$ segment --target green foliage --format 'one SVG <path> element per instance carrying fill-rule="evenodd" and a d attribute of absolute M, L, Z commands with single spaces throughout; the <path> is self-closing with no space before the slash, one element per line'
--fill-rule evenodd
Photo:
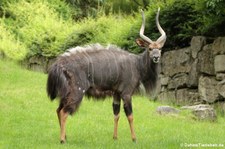
<path fill-rule="evenodd" d="M 142 19 L 138 8 L 145 8 L 146 22 L 145 35 L 155 41 L 160 35 L 155 23 L 155 17 L 158 7 L 161 7 L 160 17 L 159 20 L 162 27 L 167 33 L 167 40 L 165 48 L 183 47 L 189 45 L 191 37 L 197 35 L 202 35 L 214 37 L 219 36 L 224 36 L 225 32 L 224 28 L 225 24 L 225 0 L 188 0 L 184 1 L 176 0 L 125 0 L 121 1 L 105 0 L 53 0 L 2 0 L 0 3 L 1 30 L 2 34 L 0 37 L 5 40 L 1 40 L 1 49 L 8 57 L 18 57 L 15 59 L 22 59 L 26 56 L 27 57 L 37 56 L 54 57 L 64 52 L 65 50 L 74 46 L 89 44 L 89 43 L 114 44 L 119 46 L 134 53 L 139 53 L 143 51 L 135 43 L 135 39 L 139 37 L 139 32 Z M 18 49 L 13 56 L 12 52 L 15 47 Z"/>
<path fill-rule="evenodd" d="M 188 46 L 193 35 L 194 36 L 199 34 L 195 31 L 202 25 L 198 21 L 198 17 L 200 17 L 200 16 L 194 8 L 194 4 L 193 2 L 176 0 L 171 4 L 170 4 L 163 8 L 161 18 L 160 16 L 161 23 L 164 28 L 166 33 L 169 40 L 167 42 L 167 46 L 172 47 L 183 47 Z"/>
<path fill-rule="evenodd" d="M 129 48 L 129 42 L 130 42 L 127 38 L 132 31 L 132 27 L 134 22 L 136 22 L 133 17 L 127 17 L 125 18 L 121 16 L 107 15 L 109 16 L 103 15 L 96 18 L 97 19 L 89 18 L 84 20 L 78 23 L 77 24 L 78 27 L 73 31 L 73 33 L 68 36 L 66 41 L 63 47 L 64 50 L 70 47 L 91 43 L 100 43 L 105 45 L 108 44 L 114 44 L 118 46 L 122 47 L 126 49 Z M 134 43 L 134 39 L 132 42 Z"/>
<path fill-rule="evenodd" d="M 6 22 L 11 30 L 16 34 L 19 39 L 29 47 L 30 51 L 28 56 L 39 55 L 49 57 L 57 55 L 61 52 L 59 48 L 62 43 L 64 42 L 64 38 L 71 32 L 73 28 L 73 24 L 71 20 L 64 21 L 60 15 L 55 9 L 49 7 L 48 3 L 39 1 L 34 1 L 30 2 L 24 1 L 19 1 L 21 2 L 9 4 L 6 10 L 11 16 L 10 22 Z M 13 24 L 17 24 L 16 26 Z"/>
<path fill-rule="evenodd" d="M 26 55 L 28 51 L 27 47 L 13 36 L 13 35 L 6 27 L 2 21 L 1 19 L 0 21 L 0 52 L 1 52 L 8 57 L 12 59 L 16 59 L 19 60 L 23 59 Z"/>
<path fill-rule="evenodd" d="M 221 36 L 225 35 L 224 25 L 225 27 L 225 1 L 221 0 L 198 0 L 200 1 L 192 0 L 181 1 L 179 0 L 170 0 L 166 1 L 155 1 L 149 8 L 146 17 L 148 21 L 146 27 L 147 29 L 145 34 L 149 37 L 156 39 L 160 36 L 156 28 L 155 21 L 155 12 L 160 5 L 161 9 L 159 20 L 162 27 L 165 31 L 167 33 L 167 37 L 166 48 L 182 47 L 189 46 L 190 41 L 193 36 L 200 35 L 208 36 L 212 37 Z M 148 28 L 148 24 L 150 25 Z"/>
<path fill-rule="evenodd" d="M 197 19 L 202 23 L 202 26 L 197 30 L 199 30 L 199 34 L 207 36 L 215 37 L 218 36 L 224 36 L 225 34 L 225 28 L 224 30 L 225 22 L 225 1 L 223 0 L 203 0 L 198 3 L 197 4 L 198 7 L 196 8 L 201 15 L 202 16 Z"/>

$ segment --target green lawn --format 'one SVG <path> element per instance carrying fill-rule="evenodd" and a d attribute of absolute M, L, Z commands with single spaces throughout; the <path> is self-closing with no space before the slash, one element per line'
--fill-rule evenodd
<path fill-rule="evenodd" d="M 22 69 L 13 62 L 0 60 L 0 148 L 22 149 L 27 148 L 37 149 L 44 148 L 48 149 L 65 148 L 82 148 L 86 149 L 93 148 L 103 149 L 112 148 L 112 149 L 135 148 L 151 149 L 158 148 L 178 148 L 189 145 L 220 144 L 225 146 L 225 118 L 219 117 L 217 123 L 205 122 L 199 122 L 194 120 L 187 114 L 182 114 L 179 116 L 160 116 L 154 110 L 161 104 L 152 102 L 146 98 L 139 96 L 133 96 L 134 121 L 137 138 L 137 143 L 133 143 L 130 136 L 130 132 L 126 116 L 121 108 L 121 117 L 119 123 L 118 138 L 117 142 L 113 140 L 113 123 L 112 100 L 108 99 L 99 102 L 91 100 L 84 99 L 78 113 L 68 118 L 67 125 L 67 136 L 68 140 L 66 144 L 61 145 L 59 141 L 59 127 L 57 117 L 55 111 L 58 105 L 58 101 L 51 102 L 46 95 L 46 81 L 47 75 Z"/>

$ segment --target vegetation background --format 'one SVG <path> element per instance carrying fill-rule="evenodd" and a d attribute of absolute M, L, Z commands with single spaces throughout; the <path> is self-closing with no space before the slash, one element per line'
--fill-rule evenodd
<path fill-rule="evenodd" d="M 159 6 L 161 8 L 160 19 L 160 23 L 167 33 L 168 39 L 164 51 L 189 45 L 191 37 L 197 35 L 204 35 L 212 38 L 225 35 L 225 0 L 173 0 L 0 0 L 0 7 L 0 112 L 0 148 L 166 148 L 173 148 L 188 147 L 184 145 L 203 143 L 202 144 L 212 143 L 225 145 L 224 138 L 224 118 L 218 116 L 218 122 L 215 123 L 195 121 L 188 113 L 183 113 L 178 116 L 173 116 L 163 117 L 156 114 L 155 110 L 159 103 L 150 102 L 145 97 L 134 97 L 134 109 L 135 121 L 138 144 L 131 143 L 128 124 L 125 116 L 121 116 L 119 127 L 119 140 L 114 142 L 112 138 L 113 124 L 113 119 L 110 100 L 99 102 L 85 100 L 75 118 L 68 120 L 68 143 L 62 147 L 58 142 L 59 128 L 55 110 L 57 106 L 57 102 L 50 104 L 45 92 L 46 75 L 41 73 L 33 72 L 22 69 L 12 61 L 8 61 L 2 60 L 2 56 L 10 59 L 22 61 L 35 56 L 49 58 L 53 58 L 62 53 L 67 49 L 79 45 L 83 45 L 97 42 L 103 44 L 116 44 L 124 49 L 134 53 L 140 53 L 142 49 L 136 48 L 135 39 L 139 37 L 139 31 L 141 24 L 141 20 L 140 9 L 144 9 L 147 21 L 146 26 L 146 35 L 152 39 L 156 39 L 159 35 L 158 31 L 155 24 L 155 15 Z M 91 111 L 97 111 L 97 113 L 89 112 Z"/>
<path fill-rule="evenodd" d="M 225 0 L 187 0 L 183 1 L 177 0 L 0 0 L 0 52 L 13 59 L 23 60 L 35 56 L 43 56 L 47 58 L 55 57 L 59 54 L 63 53 L 66 49 L 79 45 L 83 45 L 91 43 L 111 44 L 115 44 L 134 53 L 139 53 L 142 49 L 138 49 L 135 43 L 135 39 L 139 37 L 139 31 L 141 24 L 141 20 L 140 9 L 144 9 L 147 20 L 145 34 L 155 40 L 159 35 L 155 23 L 155 15 L 158 7 L 161 7 L 160 20 L 160 24 L 165 30 L 169 39 L 166 44 L 165 50 L 168 50 L 189 45 L 191 37 L 197 35 L 202 35 L 210 37 L 225 36 Z"/>

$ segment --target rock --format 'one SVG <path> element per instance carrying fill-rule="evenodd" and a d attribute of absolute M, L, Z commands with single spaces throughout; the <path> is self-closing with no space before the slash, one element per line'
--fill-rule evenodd
<path fill-rule="evenodd" d="M 47 59 L 44 57 L 34 57 L 36 56 L 32 57 L 29 59 L 29 63 L 33 64 L 37 64 L 42 65 L 46 63 Z"/>
<path fill-rule="evenodd" d="M 217 73 L 216 75 L 216 79 L 217 81 L 221 81 L 225 79 L 225 73 Z"/>
<path fill-rule="evenodd" d="M 204 46 L 202 51 L 200 51 L 198 57 L 199 61 L 198 63 L 198 67 L 197 71 L 205 74 L 211 75 L 215 75 L 214 64 L 214 58 L 212 50 L 212 44 L 211 44 Z"/>
<path fill-rule="evenodd" d="M 163 86 L 167 86 L 169 81 L 169 77 L 166 77 L 162 75 L 160 77 L 161 85 Z"/>
<path fill-rule="evenodd" d="M 193 90 L 189 89 L 185 88 L 187 89 L 181 89 L 177 90 L 175 94 L 176 96 L 175 95 L 176 99 L 176 105 L 182 106 L 187 105 L 191 105 L 195 104 L 200 103 L 198 91 L 197 90 Z"/>
<path fill-rule="evenodd" d="M 225 78 L 224 80 L 218 83 L 217 88 L 218 92 L 221 97 L 225 99 Z"/>
<path fill-rule="evenodd" d="M 32 57 L 28 60 L 27 64 L 28 62 L 27 66 L 28 64 L 28 69 L 30 69 L 34 71 L 45 72 L 46 72 L 47 63 L 47 59 L 44 57 Z"/>
<path fill-rule="evenodd" d="M 161 92 L 158 96 L 158 100 L 162 103 L 170 103 L 181 106 L 193 104 L 197 104 L 200 103 L 198 91 L 196 90 L 186 88 L 184 89 L 179 89 L 175 91 L 169 91 Z"/>
<path fill-rule="evenodd" d="M 165 52 L 162 57 L 162 73 L 166 76 L 171 77 L 178 73 L 187 73 L 189 72 L 191 67 L 190 66 L 191 61 L 190 58 L 190 48 L 183 48 L 183 49 L 171 51 Z"/>
<path fill-rule="evenodd" d="M 180 109 L 189 110 L 191 110 L 194 116 L 199 120 L 203 120 L 216 121 L 217 119 L 216 113 L 214 109 L 210 106 L 209 105 L 199 104 L 201 105 L 189 106 L 185 106 Z"/>
<path fill-rule="evenodd" d="M 215 72 L 218 73 L 225 72 L 225 55 L 217 55 L 215 58 L 214 62 Z"/>
<path fill-rule="evenodd" d="M 213 43 L 212 50 L 214 55 L 218 55 L 225 54 L 225 37 L 218 37 Z"/>
<path fill-rule="evenodd" d="M 156 111 L 157 113 L 162 115 L 175 114 L 179 114 L 180 110 L 177 109 L 169 106 L 161 106 L 157 107 Z"/>
<path fill-rule="evenodd" d="M 203 46 L 206 44 L 206 38 L 202 36 L 194 36 L 191 41 L 191 54 L 194 59 L 196 59 L 198 55 L 199 51 L 201 51 Z"/>
<path fill-rule="evenodd" d="M 193 110 L 201 108 L 211 108 L 211 106 L 206 104 L 197 104 L 199 105 L 187 106 L 182 106 L 181 109 L 184 110 Z"/>
<path fill-rule="evenodd" d="M 46 67 L 42 65 L 36 64 L 30 64 L 29 69 L 33 71 L 42 72 L 46 72 Z"/>
<path fill-rule="evenodd" d="M 218 82 L 214 79 L 216 78 L 211 77 L 207 77 L 201 76 L 199 79 L 199 84 L 198 88 L 200 99 L 206 101 L 208 103 L 214 103 L 218 98 L 218 94 L 219 96 L 218 92 L 217 87 L 216 88 Z"/>
<path fill-rule="evenodd" d="M 194 59 L 196 60 L 192 63 L 191 67 L 187 80 L 187 86 L 190 88 L 197 88 L 198 86 L 199 71 L 198 63 L 198 59 Z"/>
<path fill-rule="evenodd" d="M 225 101 L 222 101 L 218 102 L 214 104 L 214 108 L 217 109 L 218 114 L 219 114 L 224 117 L 225 115 Z"/>
<path fill-rule="evenodd" d="M 183 88 L 187 86 L 188 75 L 185 73 L 179 73 L 181 74 L 177 74 L 169 80 L 168 87 L 168 89 L 176 89 Z"/>
<path fill-rule="evenodd" d="M 161 92 L 158 96 L 158 100 L 162 103 L 175 103 L 175 91 L 164 91 L 166 92 Z"/>
<path fill-rule="evenodd" d="M 47 65 L 46 72 L 48 72 L 48 71 L 51 66 L 56 60 L 56 58 L 51 58 L 53 59 L 49 59 Z"/>

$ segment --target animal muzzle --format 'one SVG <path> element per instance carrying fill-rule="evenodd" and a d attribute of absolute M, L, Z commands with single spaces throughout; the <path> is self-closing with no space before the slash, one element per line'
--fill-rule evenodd
<path fill-rule="evenodd" d="M 156 63 L 158 63 L 160 59 L 160 57 L 158 56 L 154 56 L 153 58 L 153 62 Z"/>

